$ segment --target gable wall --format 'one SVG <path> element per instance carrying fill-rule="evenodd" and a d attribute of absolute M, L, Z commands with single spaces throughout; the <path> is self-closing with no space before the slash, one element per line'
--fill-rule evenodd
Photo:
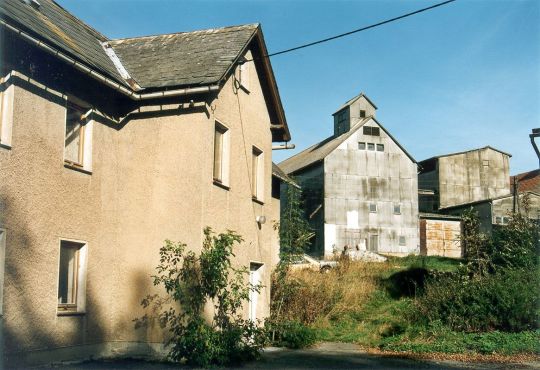
<path fill-rule="evenodd" d="M 197 109 L 131 120 L 123 127 L 94 122 L 92 142 L 93 152 L 93 173 L 88 175 L 63 166 L 65 107 L 63 98 L 40 89 L 15 86 L 12 149 L 0 148 L 0 228 L 6 230 L 6 267 L 4 297 L 4 331 L 7 359 L 25 364 L 93 355 L 107 354 L 113 342 L 120 352 L 136 348 L 135 354 L 147 352 L 163 339 L 163 331 L 157 327 L 136 329 L 132 320 L 143 315 L 140 302 L 145 295 L 156 292 L 150 277 L 159 261 L 158 251 L 165 239 L 185 242 L 191 249 L 200 250 L 203 226 L 212 226 L 218 233 L 232 228 L 246 240 L 237 250 L 236 265 L 249 265 L 250 260 L 264 263 L 261 283 L 268 288 L 276 252 L 276 241 L 270 217 L 276 215 L 271 206 L 271 145 L 270 120 L 254 68 L 249 92 L 237 90 L 230 78 L 216 99 L 211 100 L 207 111 Z M 57 292 L 60 237 L 88 242 L 87 301 L 85 315 L 57 316 Z M 229 127 L 231 140 L 230 191 L 212 184 L 214 122 L 216 118 Z M 251 200 L 250 177 L 252 144 L 264 151 L 264 205 Z M 258 317 L 268 315 L 269 289 L 264 288 L 259 299 Z M 267 215 L 268 221 L 258 229 L 255 219 L 259 215 Z M 95 95 L 106 94 L 101 86 L 95 84 Z"/>
<path fill-rule="evenodd" d="M 325 208 L 325 234 L 335 235 L 335 239 L 326 238 L 325 255 L 332 255 L 333 251 L 342 251 L 345 245 L 351 247 L 367 245 L 370 235 L 378 235 L 379 239 L 378 251 L 382 253 L 404 255 L 418 252 L 419 245 L 418 230 L 418 203 L 417 166 L 381 128 L 381 137 L 364 135 L 361 128 L 325 158 L 324 170 Z M 358 150 L 358 142 L 367 142 L 384 144 L 384 152 Z M 393 215 L 393 204 L 401 204 L 401 215 Z M 369 203 L 377 203 L 377 213 L 369 213 Z M 398 246 L 399 236 L 406 236 L 406 246 Z M 378 126 L 374 121 L 370 120 L 366 125 Z"/>

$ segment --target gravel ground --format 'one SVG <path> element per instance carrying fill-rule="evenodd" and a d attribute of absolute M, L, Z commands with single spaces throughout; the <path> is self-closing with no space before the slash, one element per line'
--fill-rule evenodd
<path fill-rule="evenodd" d="M 494 358 L 495 362 L 486 362 L 490 357 L 475 358 L 472 362 L 455 361 L 460 357 L 450 357 L 450 359 L 420 359 L 404 358 L 393 355 L 388 356 L 380 353 L 369 353 L 352 344 L 340 343 L 322 343 L 313 348 L 301 350 L 293 350 L 273 348 L 266 349 L 260 361 L 246 363 L 243 367 L 229 368 L 228 369 L 364 369 L 444 369 L 448 370 L 455 369 L 540 369 L 540 362 L 525 357 L 519 362 L 512 362 L 507 359 Z M 158 370 L 165 369 L 194 369 L 189 367 L 164 363 L 148 362 L 137 360 L 113 360 L 109 361 L 94 361 L 77 364 L 66 364 L 47 367 L 47 369 L 62 369 L 85 370 L 118 369 L 118 370 L 131 369 L 137 370 L 142 369 Z"/>

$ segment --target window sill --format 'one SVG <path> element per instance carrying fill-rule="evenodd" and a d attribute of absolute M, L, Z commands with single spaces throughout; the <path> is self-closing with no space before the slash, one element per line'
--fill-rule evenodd
<path fill-rule="evenodd" d="M 252 197 L 252 201 L 261 205 L 264 205 L 264 202 L 261 200 L 255 197 Z"/>
<path fill-rule="evenodd" d="M 58 310 L 57 312 L 57 316 L 83 316 L 87 313 L 83 311 L 78 311 L 62 310 Z"/>
<path fill-rule="evenodd" d="M 214 185 L 228 191 L 230 190 L 230 187 L 224 184 L 220 181 L 214 179 L 213 182 Z"/>
<path fill-rule="evenodd" d="M 85 170 L 84 168 L 78 166 L 65 162 L 64 163 L 64 167 L 69 169 L 77 171 L 85 174 L 92 175 L 92 171 Z"/>
<path fill-rule="evenodd" d="M 12 149 L 11 145 L 6 144 L 2 143 L 0 143 L 0 148 L 1 148 L 5 149 L 10 150 Z"/>

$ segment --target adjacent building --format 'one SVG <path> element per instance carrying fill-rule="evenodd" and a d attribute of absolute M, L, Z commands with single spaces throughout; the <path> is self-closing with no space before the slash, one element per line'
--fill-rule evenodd
<path fill-rule="evenodd" d="M 334 113 L 334 131 L 333 135 L 280 163 L 280 167 L 301 185 L 305 201 L 306 213 L 315 232 L 311 253 L 321 257 L 330 257 L 346 248 L 365 250 L 394 255 L 406 255 L 419 252 L 417 162 L 375 117 L 377 106 L 363 93 L 348 101 Z"/>
<path fill-rule="evenodd" d="M 282 176 L 272 168 L 272 143 L 291 140 L 285 116 L 259 24 L 163 35 L 111 40 L 74 17 L 52 0 L 8 0 L 0 2 L 1 72 L 0 91 L 0 291 L 5 367 L 119 354 L 142 355 L 161 351 L 165 332 L 157 326 L 136 329 L 132 320 L 145 314 L 139 303 L 147 294 L 158 293 L 150 277 L 159 261 L 159 250 L 165 239 L 185 242 L 195 252 L 200 249 L 205 225 L 219 232 L 232 228 L 246 240 L 236 251 L 235 265 L 249 266 L 252 281 L 262 283 L 263 289 L 245 306 L 245 316 L 255 320 L 268 315 L 270 275 L 278 255 L 278 238 L 271 222 L 279 217 L 279 195 L 275 189 Z"/>

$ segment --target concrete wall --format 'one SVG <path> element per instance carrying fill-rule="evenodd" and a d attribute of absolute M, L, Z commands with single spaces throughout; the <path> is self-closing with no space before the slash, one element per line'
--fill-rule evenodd
<path fill-rule="evenodd" d="M 354 247 L 358 245 L 370 249 L 369 240 L 371 235 L 378 235 L 379 244 L 375 249 L 381 253 L 403 255 L 419 252 L 417 166 L 381 128 L 379 136 L 364 135 L 361 128 L 324 159 L 325 232 L 325 255 L 330 256 L 335 251 L 340 252 L 345 246 Z M 358 150 L 358 142 L 364 142 L 384 145 L 384 152 Z M 369 203 L 377 204 L 377 213 L 370 212 Z M 400 214 L 394 214 L 394 205 L 400 205 L 401 209 Z M 379 126 L 373 119 L 365 124 L 371 126 Z M 405 245 L 399 245 L 399 236 L 405 237 Z"/>
<path fill-rule="evenodd" d="M 517 197 L 515 207 L 516 205 L 516 212 L 519 212 L 527 217 L 531 219 L 540 219 L 540 195 L 532 193 L 522 193 Z M 498 224 L 505 223 L 503 217 L 509 218 L 513 212 L 514 208 L 514 197 L 510 195 L 510 196 L 498 199 L 492 200 L 492 224 Z M 525 206 L 524 202 L 528 203 Z"/>
<path fill-rule="evenodd" d="M 420 250 L 422 255 L 433 256 L 438 256 L 456 258 L 462 258 L 461 235 L 461 220 L 453 220 L 431 219 L 421 218 L 420 223 Z"/>
<path fill-rule="evenodd" d="M 371 116 L 375 117 L 376 109 L 364 96 L 362 96 L 351 104 L 345 107 L 334 115 L 334 135 L 337 136 L 349 131 L 351 127 L 357 122 L 365 117 L 369 117 Z M 340 117 L 343 112 L 346 118 L 343 122 L 339 122 Z M 360 112 L 362 109 L 365 113 L 364 117 L 360 117 Z"/>
<path fill-rule="evenodd" d="M 258 317 L 267 316 L 269 309 L 270 274 L 276 259 L 276 236 L 270 221 L 259 227 L 254 219 L 261 214 L 274 219 L 280 213 L 271 197 L 271 139 L 269 114 L 254 67 L 248 91 L 235 89 L 232 79 L 227 81 L 218 95 L 208 100 L 208 108 L 139 117 L 121 127 L 94 121 L 92 140 L 92 173 L 85 173 L 64 167 L 63 158 L 65 122 L 65 92 L 51 93 L 51 86 L 15 86 L 12 149 L 0 148 L 0 227 L 6 233 L 6 255 L 4 301 L 4 336 L 6 357 L 11 365 L 60 359 L 58 353 L 69 353 L 73 356 L 99 355 L 91 348 L 113 342 L 123 348 L 146 348 L 164 340 L 164 332 L 156 327 L 136 329 L 132 320 L 144 314 L 139 302 L 145 295 L 161 291 L 153 287 L 150 277 L 159 261 L 158 251 L 165 239 L 181 241 L 197 252 L 201 247 L 203 227 L 208 226 L 219 232 L 231 229 L 242 235 L 245 241 L 236 248 L 235 265 L 248 266 L 251 261 L 262 263 L 262 289 L 258 310 Z M 62 237 L 87 242 L 86 311 L 79 315 L 59 316 L 57 310 L 59 244 Z M 230 129 L 230 189 L 225 189 L 212 183 L 214 123 L 216 119 Z M 252 201 L 250 181 L 252 144 L 264 152 L 264 194 L 262 203 Z M 79 82 L 89 97 L 103 95 L 111 104 L 115 101 L 102 86 Z M 67 69 L 63 75 L 66 84 L 75 85 L 68 77 L 78 75 Z"/>
<path fill-rule="evenodd" d="M 441 208 L 492 198 L 510 193 L 509 180 L 509 156 L 490 148 L 481 149 L 439 158 L 438 163 L 439 182 L 440 192 L 439 199 Z"/>

